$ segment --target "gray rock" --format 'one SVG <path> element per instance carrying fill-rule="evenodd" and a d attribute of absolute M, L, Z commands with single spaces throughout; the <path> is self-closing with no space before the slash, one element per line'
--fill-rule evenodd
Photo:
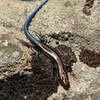
<path fill-rule="evenodd" d="M 74 79 L 69 73 L 69 78 L 71 86 L 69 90 L 65 91 L 60 85 L 58 88 L 58 92 L 51 95 L 48 99 L 49 100 L 99 100 L 100 98 L 100 67 L 96 68 L 97 69 L 91 68 L 87 65 L 79 61 L 79 55 L 83 47 L 100 52 L 100 2 L 99 0 L 95 0 L 95 2 L 92 9 L 92 15 L 90 16 L 86 16 L 82 11 L 85 1 L 83 0 L 49 0 L 47 4 L 40 10 L 32 21 L 31 25 L 30 26 L 30 31 L 33 35 L 33 31 L 35 30 L 40 32 L 44 35 L 46 34 L 57 33 L 57 34 L 62 31 L 69 32 L 73 33 L 73 36 L 69 37 L 68 41 L 62 41 L 54 39 L 52 39 L 52 43 L 48 44 L 54 47 L 58 44 L 54 43 L 57 41 L 61 44 L 66 44 L 64 45 L 70 46 L 75 53 L 78 60 L 73 66 L 73 70 L 76 75 L 77 79 Z M 24 73 L 28 75 L 30 73 L 28 73 L 24 71 L 25 67 L 27 70 L 28 66 L 27 67 L 26 64 L 27 60 L 30 55 L 31 51 L 26 47 L 22 46 L 19 42 L 14 40 L 9 33 L 13 33 L 17 36 L 16 37 L 21 39 L 27 41 L 23 33 L 23 25 L 26 19 L 27 15 L 33 11 L 41 2 L 43 0 L 37 0 L 36 2 L 23 0 L 0 0 L 0 52 L 0 79 L 3 79 L 9 77 L 14 74 L 17 73 Z"/>

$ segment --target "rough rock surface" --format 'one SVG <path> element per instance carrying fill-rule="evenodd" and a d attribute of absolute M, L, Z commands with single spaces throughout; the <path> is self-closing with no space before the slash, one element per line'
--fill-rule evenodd
<path fill-rule="evenodd" d="M 76 75 L 76 79 L 72 76 L 69 73 L 70 89 L 66 91 L 60 86 L 57 88 L 54 83 L 58 84 L 58 83 L 50 81 L 51 83 L 45 83 L 49 85 L 44 85 L 39 84 L 38 81 L 34 82 L 35 78 L 36 78 L 34 73 L 31 70 L 30 64 L 28 64 L 29 60 L 32 56 L 31 54 L 36 51 L 32 51 L 26 47 L 21 44 L 16 38 L 26 41 L 28 41 L 23 33 L 23 25 L 28 15 L 40 4 L 42 0 L 34 0 L 36 1 L 30 0 L 0 0 L 0 99 L 3 100 L 12 100 L 46 100 L 44 99 L 53 100 L 99 100 L 100 98 L 100 65 L 96 66 L 96 68 L 93 68 L 87 64 L 81 61 L 79 56 L 80 56 L 81 51 L 85 48 L 96 52 L 100 55 L 100 2 L 99 0 L 95 0 L 93 6 L 91 10 L 92 11 L 90 16 L 83 14 L 83 7 L 85 3 L 85 0 L 49 0 L 47 4 L 40 10 L 32 21 L 31 25 L 30 26 L 30 32 L 33 32 L 35 30 L 43 33 L 43 35 L 47 34 L 51 35 L 54 33 L 58 34 L 59 33 L 63 35 L 59 35 L 60 39 L 58 38 L 53 37 L 52 36 L 51 41 L 48 45 L 52 45 L 50 46 L 54 47 L 62 44 L 67 46 L 70 47 L 75 54 L 77 59 L 77 62 L 73 64 L 72 69 L 73 67 L 73 71 Z M 52 83 L 53 85 L 52 89 L 47 89 L 47 87 L 49 88 Z M 35 83 L 33 84 L 37 84 L 39 85 L 35 87 L 31 82 Z M 51 94 L 45 96 L 45 92 L 49 93 Z M 9 94 L 14 92 L 12 91 L 16 91 L 14 95 Z M 17 98 L 22 92 L 22 97 Z M 15 88 L 16 84 L 19 84 L 17 89 Z M 63 32 L 68 32 L 70 33 L 63 34 Z M 47 39 L 51 38 L 47 35 Z M 23 75 L 22 76 L 20 79 L 19 76 Z M 42 79 L 44 83 L 46 81 Z M 41 89 L 42 93 L 39 93 Z M 45 97 L 41 98 L 41 95 L 43 96 Z M 39 88 L 39 91 L 36 89 Z M 65 37 L 65 41 L 64 39 L 63 37 Z M 49 82 L 48 78 L 47 80 L 47 81 Z M 52 90 L 53 92 L 49 92 Z M 30 94 L 31 92 L 32 90 L 32 94 Z M 42 73 L 43 75 L 43 72 L 39 72 Z M 23 76 L 24 74 L 26 77 Z M 46 78 L 45 74 L 44 77 Z M 45 69 L 40 69 L 43 70 Z M 8 98 L 7 96 L 8 93 Z"/>

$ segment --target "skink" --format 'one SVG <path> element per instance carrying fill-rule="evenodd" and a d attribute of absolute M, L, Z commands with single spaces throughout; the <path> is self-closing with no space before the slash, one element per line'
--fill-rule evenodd
<path fill-rule="evenodd" d="M 28 17 L 26 20 L 25 24 L 24 25 L 24 32 L 26 36 L 33 45 L 43 53 L 51 59 L 51 58 L 56 62 L 58 71 L 58 75 L 60 83 L 65 89 L 68 89 L 70 85 L 69 82 L 67 73 L 64 68 L 64 66 L 60 58 L 57 53 L 45 44 L 40 42 L 40 41 L 33 37 L 28 30 L 28 28 L 32 19 L 36 14 L 42 7 L 44 5 L 49 1 L 47 0 L 46 0 L 40 4 Z"/>

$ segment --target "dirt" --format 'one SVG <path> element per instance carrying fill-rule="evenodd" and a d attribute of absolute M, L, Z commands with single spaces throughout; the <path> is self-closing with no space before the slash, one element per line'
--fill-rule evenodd
<path fill-rule="evenodd" d="M 100 66 L 100 52 L 92 51 L 88 49 L 83 49 L 80 54 L 79 59 L 80 57 L 80 61 L 84 62 L 86 64 L 91 67 L 94 67 L 95 68 Z"/>
<path fill-rule="evenodd" d="M 86 2 L 83 9 L 83 13 L 87 15 L 87 16 L 91 15 L 91 9 L 93 6 L 95 0 L 86 0 Z"/>

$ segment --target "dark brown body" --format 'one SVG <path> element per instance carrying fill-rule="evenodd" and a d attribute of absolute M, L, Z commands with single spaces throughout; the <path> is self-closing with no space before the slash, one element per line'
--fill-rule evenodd
<path fill-rule="evenodd" d="M 39 44 L 38 44 L 41 49 L 42 52 L 46 55 L 52 60 L 54 60 L 57 65 L 58 73 L 58 77 L 61 85 L 66 89 L 68 89 L 70 86 L 67 73 L 65 70 L 64 66 L 58 54 L 53 50 L 51 48 L 40 42 Z"/>

